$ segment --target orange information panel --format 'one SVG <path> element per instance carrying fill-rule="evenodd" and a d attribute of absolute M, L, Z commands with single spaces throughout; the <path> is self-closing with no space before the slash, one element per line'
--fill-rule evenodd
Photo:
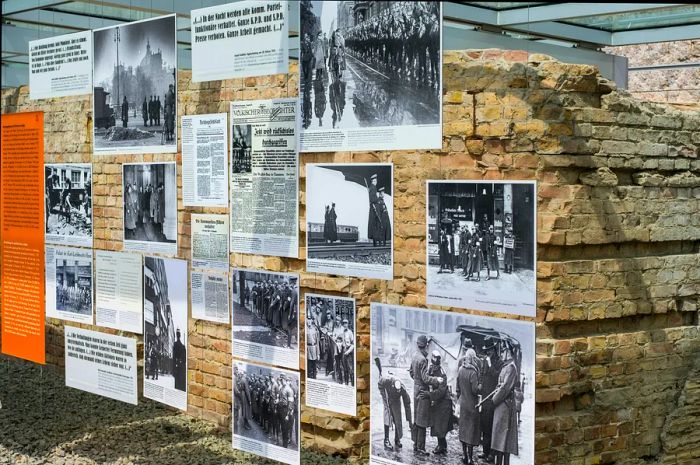
<path fill-rule="evenodd" d="M 2 353 L 45 364 L 44 231 L 44 133 L 43 126 L 44 120 L 42 111 L 28 113 L 6 114 L 0 117 L 1 126 L 0 213 L 0 272 L 1 276 L 0 313 L 1 343 Z"/>

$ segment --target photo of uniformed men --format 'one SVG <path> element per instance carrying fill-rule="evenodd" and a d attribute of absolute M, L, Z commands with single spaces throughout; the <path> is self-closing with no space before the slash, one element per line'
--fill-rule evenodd
<path fill-rule="evenodd" d="M 427 291 L 429 303 L 534 316 L 536 293 L 536 191 L 534 182 L 429 181 L 427 191 L 427 256 L 428 264 Z"/>
<path fill-rule="evenodd" d="M 402 464 L 430 463 L 452 465 L 534 465 L 534 323 L 391 305 L 373 303 L 371 307 L 371 355 L 374 365 L 371 371 L 371 455 Z"/>
<path fill-rule="evenodd" d="M 176 77 L 177 63 L 176 22 L 174 14 L 94 30 L 93 93 L 94 150 L 96 154 L 139 153 L 168 153 L 177 151 L 177 81 Z"/>
<path fill-rule="evenodd" d="M 78 315 L 92 316 L 93 309 L 92 302 L 93 291 L 92 264 L 91 252 L 86 256 L 76 256 L 69 258 L 62 256 L 56 259 L 55 271 L 56 275 L 55 281 L 56 283 L 56 310 L 62 312 L 67 312 Z"/>
<path fill-rule="evenodd" d="M 355 322 L 354 300 L 306 294 L 306 346 L 307 376 L 312 379 L 333 382 L 346 385 L 355 386 L 355 351 L 356 343 L 354 330 Z"/>
<path fill-rule="evenodd" d="M 92 246 L 93 229 L 92 206 L 92 166 L 88 164 L 74 164 L 45 164 L 45 230 L 47 243 L 86 246 Z"/>
<path fill-rule="evenodd" d="M 183 260 L 145 257 L 143 270 L 144 298 L 143 312 L 144 318 L 144 390 L 145 396 L 183 410 L 187 408 L 187 347 L 188 325 L 187 262 Z M 170 390 L 171 394 L 165 394 L 164 390 Z"/>
<path fill-rule="evenodd" d="M 307 271 L 314 271 L 353 276 L 383 279 L 391 279 L 393 268 L 393 165 L 387 164 L 307 164 Z"/>
<path fill-rule="evenodd" d="M 298 357 L 299 339 L 299 300 L 298 275 L 239 269 L 234 269 L 232 280 L 233 322 L 233 335 L 234 341 L 266 347 Z"/>
<path fill-rule="evenodd" d="M 289 463 L 299 463 L 300 439 L 299 401 L 300 391 L 299 373 L 295 372 L 235 361 L 234 360 L 232 386 L 233 394 L 232 418 L 233 448 L 260 455 L 260 450 L 265 451 L 262 456 Z M 250 441 L 258 442 L 256 446 L 250 447 Z M 270 447 L 260 447 L 261 443 Z"/>

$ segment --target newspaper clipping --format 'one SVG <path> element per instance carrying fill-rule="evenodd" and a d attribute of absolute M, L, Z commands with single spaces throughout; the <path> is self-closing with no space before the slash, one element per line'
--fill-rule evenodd
<path fill-rule="evenodd" d="M 191 280 L 192 318 L 210 321 L 212 322 L 226 324 L 230 323 L 229 312 L 229 300 L 228 277 L 226 274 L 220 274 L 191 271 Z"/>
<path fill-rule="evenodd" d="M 93 151 L 95 155 L 172 153 L 177 152 L 177 57 L 178 53 L 176 15 L 172 14 L 93 30 L 94 57 L 93 64 Z"/>
<path fill-rule="evenodd" d="M 232 424 L 233 448 L 291 465 L 300 465 L 300 373 L 233 360 L 233 401 Z"/>
<path fill-rule="evenodd" d="M 528 316 L 536 316 L 536 192 L 535 181 L 427 181 L 427 188 L 427 303 Z"/>
<path fill-rule="evenodd" d="M 176 162 L 163 162 L 161 163 L 123 163 L 123 224 L 124 250 L 143 251 L 173 255 L 177 254 L 177 189 Z"/>
<path fill-rule="evenodd" d="M 384 465 L 426 463 L 439 465 L 486 464 L 534 465 L 534 461 L 535 369 L 535 323 L 392 305 L 371 303 L 371 357 L 375 365 L 370 371 L 370 464 Z"/>
<path fill-rule="evenodd" d="M 183 204 L 188 206 L 228 207 L 227 132 L 227 113 L 215 114 L 188 116 L 182 116 L 182 174 Z"/>
<path fill-rule="evenodd" d="M 92 247 L 93 243 L 92 187 L 92 164 L 46 164 L 44 168 L 45 188 L 45 239 L 46 243 L 62 245 Z"/>
<path fill-rule="evenodd" d="M 191 234 L 192 268 L 217 269 L 226 272 L 229 266 L 228 231 L 228 215 L 201 214 L 191 214 Z"/>
<path fill-rule="evenodd" d="M 357 408 L 357 397 L 355 387 L 356 376 L 355 299 L 311 294 L 305 294 L 306 323 L 305 334 L 306 358 L 306 405 L 348 415 L 355 416 Z"/>
<path fill-rule="evenodd" d="M 393 279 L 393 273 L 393 164 L 306 164 L 306 166 L 307 174 L 306 186 L 307 250 L 307 271 L 377 279 Z"/>
<path fill-rule="evenodd" d="M 307 0 L 300 2 L 300 94 L 302 114 L 301 152 L 375 150 L 424 149 L 442 148 L 442 86 L 441 77 L 442 23 L 441 4 L 437 1 L 362 2 Z"/>
<path fill-rule="evenodd" d="M 279 0 L 247 0 L 198 9 L 191 11 L 192 76 L 192 81 L 196 82 L 288 73 L 288 43 L 289 15 L 288 2 Z"/>
<path fill-rule="evenodd" d="M 232 330 L 233 350 L 239 357 L 251 360 L 295 369 L 299 368 L 299 320 L 298 316 L 299 278 L 297 274 L 268 272 L 233 268 L 232 273 L 232 296 L 233 318 Z"/>
<path fill-rule="evenodd" d="M 187 262 L 183 260 L 146 257 L 144 261 L 144 299 L 143 303 L 144 325 L 144 396 L 184 411 L 187 409 L 187 353 L 188 327 Z"/>
<path fill-rule="evenodd" d="M 143 333 L 143 320 L 142 316 L 143 300 L 143 288 L 142 257 L 138 254 L 119 252 L 96 250 L 95 267 L 95 290 L 96 324 L 100 326 L 139 334 Z"/>
<path fill-rule="evenodd" d="M 60 247 L 46 247 L 45 258 L 46 288 L 46 316 L 52 318 L 75 322 L 92 324 L 93 320 L 93 253 L 91 249 L 84 249 Z"/>
<path fill-rule="evenodd" d="M 92 93 L 92 31 L 88 30 L 81 32 L 42 39 L 29 42 L 29 81 L 30 99 L 39 99 L 88 94 Z"/>
<path fill-rule="evenodd" d="M 137 362 L 136 339 L 129 338 L 83 329 L 66 325 L 64 330 L 65 340 L 65 378 L 66 386 L 135 405 L 138 403 L 137 377 Z"/>
<path fill-rule="evenodd" d="M 252 254 L 291 257 L 298 257 L 298 170 L 297 125 L 295 118 L 297 111 L 297 98 L 257 101 L 240 101 L 231 103 L 231 203 L 231 251 Z"/>

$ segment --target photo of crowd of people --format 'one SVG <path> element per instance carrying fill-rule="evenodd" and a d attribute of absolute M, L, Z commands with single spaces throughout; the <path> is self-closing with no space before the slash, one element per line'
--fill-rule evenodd
<path fill-rule="evenodd" d="M 268 272 L 252 270 L 234 269 L 232 275 L 233 329 L 233 341 L 240 346 L 239 356 L 243 357 L 247 352 L 242 346 L 248 347 L 252 354 L 260 352 L 252 347 L 265 348 L 273 358 L 275 353 L 282 358 L 277 364 L 295 369 L 298 365 L 299 335 L 299 320 L 298 316 L 299 302 L 298 276 L 293 274 Z M 244 357 L 269 363 L 272 359 L 259 355 L 255 357 Z"/>
<path fill-rule="evenodd" d="M 92 168 L 90 164 L 46 164 L 45 169 L 45 230 L 47 243 L 86 246 L 92 246 L 93 229 L 92 212 Z"/>
<path fill-rule="evenodd" d="M 389 164 L 307 164 L 307 271 L 329 272 L 335 274 L 384 279 L 391 278 L 393 260 L 392 238 L 393 224 L 393 166 Z"/>
<path fill-rule="evenodd" d="M 132 243 L 135 249 L 149 249 L 157 243 L 163 244 L 162 249 L 157 251 L 171 252 L 177 250 L 177 191 L 176 166 L 174 162 L 156 163 L 124 164 L 123 171 L 124 242 L 127 248 Z"/>
<path fill-rule="evenodd" d="M 76 259 L 56 258 L 56 310 L 62 312 L 66 312 L 78 315 L 92 315 L 93 308 L 92 303 L 93 288 L 92 271 L 92 261 L 86 257 L 74 257 Z"/>
<path fill-rule="evenodd" d="M 300 386 L 299 374 L 295 372 L 234 361 L 233 372 L 233 406 L 232 423 L 234 448 L 292 464 L 299 463 L 300 439 L 300 429 L 299 408 Z M 255 447 L 250 447 L 250 441 L 257 443 Z M 240 441 L 242 437 L 249 441 Z M 269 447 L 259 447 L 264 444 Z"/>
<path fill-rule="evenodd" d="M 440 1 L 406 1 L 384 2 L 304 0 L 300 2 L 301 16 L 300 59 L 300 86 L 303 129 L 308 132 L 341 129 L 439 125 L 441 120 L 441 16 Z M 407 144 L 406 140 L 396 140 L 398 144 Z"/>
<path fill-rule="evenodd" d="M 244 125 L 232 124 L 232 131 L 231 164 L 232 174 L 245 173 L 251 173 L 252 169 L 251 161 L 252 151 L 252 124 L 242 124 Z"/>
<path fill-rule="evenodd" d="M 534 465 L 534 323 L 382 304 L 371 303 L 371 352 L 375 365 L 371 373 L 371 455 L 402 464 L 431 463 L 453 465 L 461 464 Z"/>
<path fill-rule="evenodd" d="M 536 217 L 536 195 L 534 182 L 429 181 L 427 189 L 427 250 L 428 266 L 427 289 L 429 303 L 534 316 L 535 309 Z"/>

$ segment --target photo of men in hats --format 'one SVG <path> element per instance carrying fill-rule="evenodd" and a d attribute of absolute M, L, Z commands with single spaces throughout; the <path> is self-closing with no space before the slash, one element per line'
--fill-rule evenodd
<path fill-rule="evenodd" d="M 376 367 L 371 370 L 370 405 L 371 456 L 399 464 L 414 464 L 418 461 L 437 464 L 458 465 L 534 465 L 534 368 L 535 352 L 534 323 L 375 303 L 371 307 L 371 355 Z"/>

